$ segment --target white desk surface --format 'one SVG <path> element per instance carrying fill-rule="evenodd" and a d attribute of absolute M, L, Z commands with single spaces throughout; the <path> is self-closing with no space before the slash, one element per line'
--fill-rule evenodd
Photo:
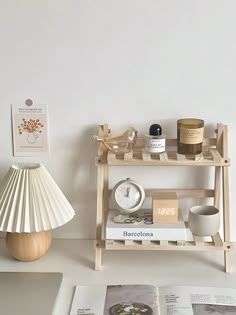
<path fill-rule="evenodd" d="M 5 244 L 5 240 L 0 240 L 0 271 L 12 271 L 19 272 L 23 271 L 32 272 L 63 272 L 63 278 L 54 309 L 53 315 L 69 315 L 71 303 L 76 284 L 86 285 L 103 284 L 153 284 L 158 286 L 177 285 L 231 287 L 236 288 L 236 259 L 234 251 L 232 256 L 233 264 L 232 273 L 228 274 L 224 273 L 223 259 L 223 251 L 216 252 L 172 251 L 103 251 L 102 261 L 103 265 L 102 271 L 94 271 L 94 242 L 83 240 L 53 240 L 52 245 L 47 254 L 39 260 L 32 262 L 19 262 L 9 256 Z"/>

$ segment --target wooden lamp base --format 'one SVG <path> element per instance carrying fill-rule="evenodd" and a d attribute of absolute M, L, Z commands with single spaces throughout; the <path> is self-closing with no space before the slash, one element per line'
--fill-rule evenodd
<path fill-rule="evenodd" d="M 45 255 L 49 248 L 51 244 L 51 239 L 52 239 L 50 231 L 41 231 L 43 232 L 21 233 L 12 233 L 8 232 L 6 236 L 6 245 L 11 255 L 18 260 L 28 262 L 36 260 Z"/>

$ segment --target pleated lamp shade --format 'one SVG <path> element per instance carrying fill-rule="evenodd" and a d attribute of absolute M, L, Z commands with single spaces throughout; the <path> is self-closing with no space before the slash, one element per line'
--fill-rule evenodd
<path fill-rule="evenodd" d="M 9 232 L 25 233 L 47 231 L 63 225 L 72 219 L 74 215 L 74 210 L 54 180 L 42 164 L 34 163 L 20 163 L 18 164 L 12 165 L 2 182 L 0 193 L 0 231 Z"/>

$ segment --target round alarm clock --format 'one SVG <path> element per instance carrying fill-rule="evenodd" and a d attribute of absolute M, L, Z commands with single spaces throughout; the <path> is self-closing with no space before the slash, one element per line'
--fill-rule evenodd
<path fill-rule="evenodd" d="M 142 186 L 135 181 L 130 179 L 131 178 L 127 178 L 127 179 L 120 181 L 113 187 L 111 195 L 111 198 L 114 204 L 116 209 L 122 214 L 129 214 L 136 211 L 140 209 L 144 201 L 145 197 L 145 192 Z"/>

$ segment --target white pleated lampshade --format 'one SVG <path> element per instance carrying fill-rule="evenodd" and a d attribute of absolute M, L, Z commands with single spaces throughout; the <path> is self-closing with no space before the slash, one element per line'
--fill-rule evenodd
<path fill-rule="evenodd" d="M 12 165 L 2 182 L 0 193 L 0 231 L 11 232 L 36 232 L 47 231 L 63 225 L 72 219 L 75 213 L 72 207 L 54 180 L 43 165 L 38 163 L 20 163 L 18 164 Z"/>

